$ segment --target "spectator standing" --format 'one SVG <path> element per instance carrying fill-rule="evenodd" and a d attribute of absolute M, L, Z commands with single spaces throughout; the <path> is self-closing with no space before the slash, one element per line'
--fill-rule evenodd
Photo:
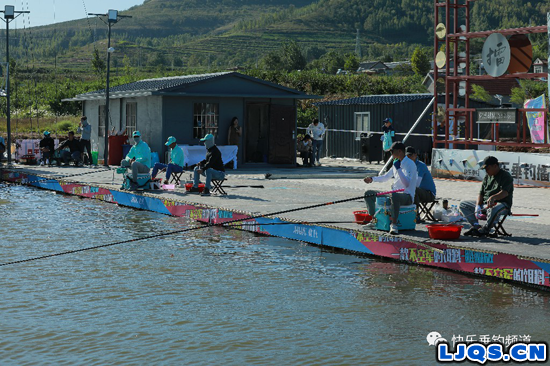
<path fill-rule="evenodd" d="M 228 133 L 228 145 L 234 145 L 239 146 L 240 142 L 240 139 L 242 132 L 241 126 L 239 126 L 239 122 L 237 117 L 233 117 L 231 121 L 230 126 Z"/>
<path fill-rule="evenodd" d="M 384 124 L 382 128 L 383 133 L 382 140 L 383 144 L 383 148 L 384 162 L 387 162 L 392 154 L 390 150 L 394 141 L 395 133 L 392 123 L 393 123 L 392 119 L 388 117 L 384 119 L 383 124 Z"/>
<path fill-rule="evenodd" d="M 82 155 L 86 151 L 85 157 L 87 157 L 87 161 L 88 165 L 93 165 L 93 159 L 91 153 L 91 134 L 92 130 L 91 126 L 88 122 L 86 116 L 82 116 L 76 133 L 81 133 L 80 142 Z"/>
<path fill-rule="evenodd" d="M 312 144 L 313 152 L 314 165 L 320 166 L 320 159 L 321 151 L 323 144 L 324 135 L 326 131 L 324 126 L 316 117 L 308 127 L 306 132 L 313 138 Z"/>

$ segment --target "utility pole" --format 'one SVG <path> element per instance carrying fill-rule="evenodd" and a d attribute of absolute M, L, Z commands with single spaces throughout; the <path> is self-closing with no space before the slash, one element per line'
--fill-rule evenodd
<path fill-rule="evenodd" d="M 355 52 L 359 60 L 361 60 L 362 56 L 362 52 L 360 42 L 360 32 L 359 28 L 357 28 L 356 41 Z"/>
<path fill-rule="evenodd" d="M 7 139 L 8 139 L 6 148 L 8 152 L 8 165 L 11 165 L 11 121 L 10 98 L 10 91 L 9 68 L 9 23 L 19 16 L 21 14 L 26 13 L 30 13 L 30 11 L 15 11 L 15 7 L 12 5 L 6 5 L 4 11 L 0 11 L 2 13 L 4 13 L 4 19 L 2 19 L 6 24 L 6 88 L 5 92 L 7 100 Z"/>
<path fill-rule="evenodd" d="M 107 14 L 89 13 L 88 15 L 96 16 L 108 25 L 108 36 L 107 59 L 106 84 L 105 120 L 104 122 L 105 126 L 104 135 L 105 135 L 104 144 L 104 166 L 108 166 L 108 149 L 109 127 L 109 108 L 110 76 L 110 63 L 111 53 L 115 51 L 115 49 L 111 47 L 111 30 L 112 26 L 118 22 L 122 18 L 131 18 L 131 16 L 119 15 L 118 10 L 114 10 L 110 9 Z M 106 22 L 100 17 L 107 17 L 107 22 Z"/>

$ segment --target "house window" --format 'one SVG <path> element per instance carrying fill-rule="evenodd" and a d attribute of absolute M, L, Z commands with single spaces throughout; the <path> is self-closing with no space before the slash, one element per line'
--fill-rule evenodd
<path fill-rule="evenodd" d="M 98 126 L 98 136 L 100 137 L 104 137 L 105 135 L 105 105 L 100 105 L 99 108 L 98 117 L 99 115 Z"/>
<path fill-rule="evenodd" d="M 355 120 L 355 130 L 357 131 L 368 132 L 370 131 L 370 112 L 356 112 L 355 114 L 354 112 Z M 360 138 L 361 132 L 356 132 L 355 134 L 355 138 L 356 140 L 360 140 Z"/>
<path fill-rule="evenodd" d="M 193 134 L 194 138 L 201 138 L 208 134 L 217 135 L 219 116 L 219 103 L 194 103 L 193 130 Z"/>
<path fill-rule="evenodd" d="M 541 66 L 534 66 L 534 73 L 543 73 L 543 67 Z"/>
<path fill-rule="evenodd" d="M 133 132 L 137 130 L 137 103 L 133 102 L 135 103 L 127 103 L 126 106 L 126 132 L 127 136 L 132 136 Z"/>

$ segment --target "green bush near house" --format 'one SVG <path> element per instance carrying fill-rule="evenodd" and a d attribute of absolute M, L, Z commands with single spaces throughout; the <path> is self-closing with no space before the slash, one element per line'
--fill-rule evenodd
<path fill-rule="evenodd" d="M 55 131 L 60 132 L 68 132 L 72 130 L 72 131 L 76 132 L 77 124 L 70 121 L 64 120 L 66 121 L 61 121 L 59 122 L 55 125 L 54 126 Z"/>

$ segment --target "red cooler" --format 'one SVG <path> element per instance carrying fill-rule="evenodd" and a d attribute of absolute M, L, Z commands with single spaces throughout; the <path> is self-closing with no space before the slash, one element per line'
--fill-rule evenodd
<path fill-rule="evenodd" d="M 123 158 L 123 151 L 122 147 L 126 142 L 129 136 L 123 135 L 116 135 L 112 136 L 109 136 L 108 141 L 108 165 L 120 165 L 120 163 Z"/>

